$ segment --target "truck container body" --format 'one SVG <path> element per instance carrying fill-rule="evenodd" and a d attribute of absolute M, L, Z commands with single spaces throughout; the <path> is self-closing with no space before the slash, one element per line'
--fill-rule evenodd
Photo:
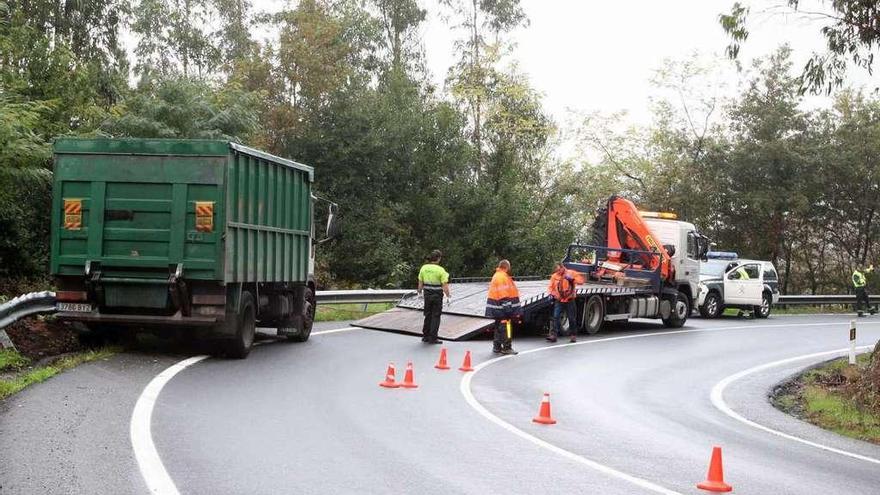
<path fill-rule="evenodd" d="M 55 142 L 55 169 L 52 210 L 51 273 L 58 280 L 59 317 L 85 322 L 94 332 L 113 332 L 112 327 L 130 326 L 200 328 L 199 334 L 221 337 L 229 354 L 245 356 L 253 339 L 251 325 L 272 325 L 296 341 L 307 339 L 314 310 L 313 253 L 313 199 L 311 190 L 314 174 L 312 167 L 222 140 L 60 139 Z"/>

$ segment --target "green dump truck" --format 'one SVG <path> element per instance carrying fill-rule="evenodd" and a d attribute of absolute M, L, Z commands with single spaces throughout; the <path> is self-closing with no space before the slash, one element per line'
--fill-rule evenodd
<path fill-rule="evenodd" d="M 312 194 L 314 168 L 224 140 L 58 139 L 54 144 L 55 167 L 51 233 L 51 274 L 56 278 L 58 318 L 82 322 L 95 334 L 104 335 L 141 328 L 159 332 L 172 332 L 213 340 L 219 353 L 238 358 L 246 357 L 254 340 L 256 326 L 278 328 L 278 334 L 297 342 L 309 338 L 316 308 L 313 270 L 316 241 L 313 214 L 316 199 Z M 329 237 L 335 229 L 335 204 L 331 204 L 327 230 Z"/>

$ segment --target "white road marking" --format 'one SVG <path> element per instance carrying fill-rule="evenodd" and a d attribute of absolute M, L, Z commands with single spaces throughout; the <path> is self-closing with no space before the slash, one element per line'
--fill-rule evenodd
<path fill-rule="evenodd" d="M 848 348 L 816 353 L 789 358 L 757 366 L 738 372 L 723 379 L 713 387 L 710 396 L 713 405 L 719 410 L 728 416 L 747 425 L 777 436 L 823 450 L 852 458 L 880 465 L 880 459 L 870 457 L 821 444 L 776 430 L 747 419 L 731 409 L 724 400 L 723 395 L 725 389 L 732 383 L 749 375 L 772 368 L 798 361 L 818 358 L 846 353 Z M 874 345 L 858 346 L 860 351 L 872 348 Z"/>
<path fill-rule="evenodd" d="M 490 412 L 475 399 L 471 389 L 471 383 L 474 376 L 484 368 L 515 356 L 502 356 L 482 363 L 476 366 L 473 372 L 465 374 L 460 383 L 460 390 L 466 401 L 473 409 L 490 421 L 519 437 L 568 459 L 586 466 L 608 475 L 628 482 L 656 493 L 671 495 L 680 493 L 663 487 L 644 479 L 623 472 L 552 444 L 528 433 L 503 420 Z M 728 330 L 761 329 L 783 327 L 790 327 L 827 326 L 834 325 L 834 321 L 823 323 L 746 325 L 738 326 L 725 326 L 701 329 L 662 331 L 622 336 L 540 347 L 519 352 L 519 356 L 549 350 L 581 345 L 587 345 L 613 341 L 657 336 L 720 331 Z M 866 324 L 880 324 L 880 322 L 871 322 Z"/>
<path fill-rule="evenodd" d="M 160 392 L 170 379 L 184 369 L 209 357 L 205 355 L 199 355 L 181 361 L 171 366 L 160 373 L 145 387 L 137 401 L 131 418 L 130 429 L 130 436 L 133 450 L 143 478 L 150 493 L 158 495 L 178 495 L 179 493 L 173 481 L 168 474 L 155 447 L 151 434 L 151 418 L 154 406 Z"/>
<path fill-rule="evenodd" d="M 157 399 L 165 385 L 176 375 L 187 368 L 210 357 L 206 355 L 198 355 L 183 360 L 167 368 L 152 379 L 143 390 L 135 405 L 130 422 L 130 439 L 138 467 L 150 493 L 156 495 L 179 495 L 176 485 L 169 475 L 154 444 L 151 433 L 151 422 L 153 410 Z M 312 335 L 320 335 L 350 331 L 360 329 L 356 327 L 345 327 L 343 328 L 313 332 Z"/>

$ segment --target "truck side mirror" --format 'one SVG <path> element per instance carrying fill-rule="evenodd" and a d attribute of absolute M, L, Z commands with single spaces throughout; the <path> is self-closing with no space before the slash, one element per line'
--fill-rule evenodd
<path fill-rule="evenodd" d="M 667 244 L 663 246 L 664 248 L 667 252 L 670 257 L 672 257 L 675 255 L 676 249 L 674 245 L 670 244 Z"/>
<path fill-rule="evenodd" d="M 340 229 L 338 221 L 338 205 L 334 203 L 330 203 L 327 223 L 326 230 L 326 237 L 325 241 L 333 239 L 339 236 L 340 232 Z"/>

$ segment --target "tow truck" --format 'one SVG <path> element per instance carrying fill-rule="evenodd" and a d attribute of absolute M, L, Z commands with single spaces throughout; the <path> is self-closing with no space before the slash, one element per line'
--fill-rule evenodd
<path fill-rule="evenodd" d="M 592 242 L 587 244 L 574 243 L 569 245 L 562 261 L 567 268 L 581 273 L 585 282 L 577 287 L 577 323 L 579 330 L 592 334 L 599 333 L 605 322 L 644 318 L 661 319 L 668 328 L 682 327 L 690 314 L 699 281 L 699 262 L 708 249 L 708 240 L 698 232 L 693 224 L 679 221 L 667 213 L 640 213 L 634 202 L 619 196 L 612 196 L 598 213 L 592 227 Z M 451 283 L 452 302 L 443 308 L 439 337 L 450 340 L 464 340 L 483 333 L 492 326 L 494 321 L 484 316 L 488 281 Z M 421 335 L 423 300 L 413 292 L 401 300 L 394 309 L 354 322 L 355 326 L 379 330 Z M 523 308 L 525 326 L 543 332 L 550 319 L 552 300 L 546 292 L 548 280 L 517 281 Z"/>

